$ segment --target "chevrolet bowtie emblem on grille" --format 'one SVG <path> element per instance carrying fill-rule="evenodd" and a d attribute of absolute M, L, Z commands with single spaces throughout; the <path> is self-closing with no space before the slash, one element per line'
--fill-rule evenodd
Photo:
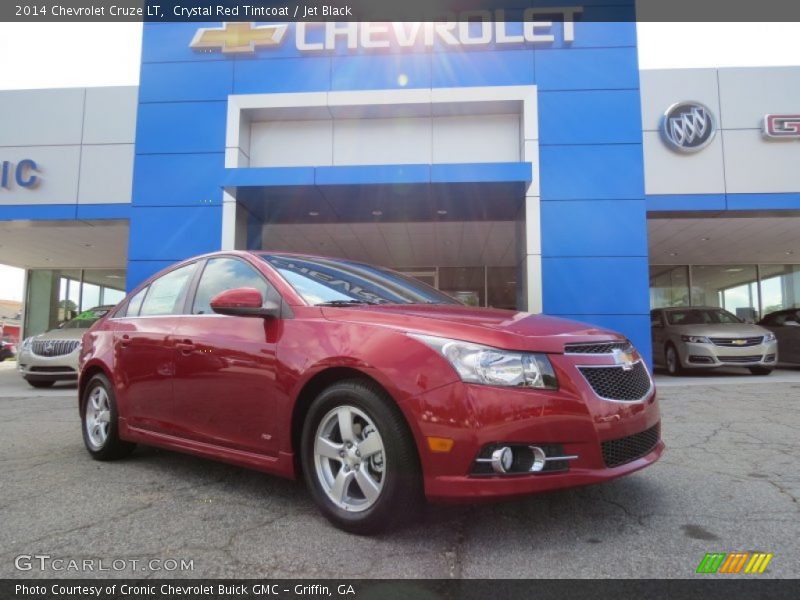
<path fill-rule="evenodd" d="M 612 352 L 615 364 L 622 366 L 623 370 L 632 370 L 635 360 L 632 351 L 625 351 L 618 348 L 614 348 Z"/>
<path fill-rule="evenodd" d="M 199 28 L 189 46 L 193 49 L 203 51 L 220 51 L 227 54 L 234 53 L 254 53 L 257 47 L 273 47 L 279 45 L 282 41 L 288 28 L 288 24 L 272 24 L 257 26 L 251 22 L 225 22 L 221 28 Z"/>
<path fill-rule="evenodd" d="M 741 346 L 746 344 L 746 340 L 742 339 L 736 339 L 732 341 L 733 346 L 734 345 Z"/>

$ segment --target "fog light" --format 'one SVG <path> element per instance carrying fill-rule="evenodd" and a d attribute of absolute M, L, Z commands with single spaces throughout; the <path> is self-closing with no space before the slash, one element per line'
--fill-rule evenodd
<path fill-rule="evenodd" d="M 491 462 L 493 470 L 497 473 L 506 473 L 511 468 L 513 461 L 513 453 L 511 448 L 506 446 L 497 449 L 492 452 Z"/>
<path fill-rule="evenodd" d="M 533 454 L 533 462 L 529 470 L 533 472 L 538 472 L 543 470 L 547 461 L 545 452 L 542 448 L 535 446 L 529 446 Z"/>

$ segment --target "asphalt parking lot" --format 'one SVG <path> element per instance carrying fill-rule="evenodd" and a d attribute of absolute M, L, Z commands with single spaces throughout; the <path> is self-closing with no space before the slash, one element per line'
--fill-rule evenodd
<path fill-rule="evenodd" d="M 82 446 L 74 386 L 35 391 L 20 381 L 11 363 L 1 363 L 0 378 L 0 577 L 109 576 L 166 577 L 412 577 L 435 578 L 462 577 L 651 577 L 690 578 L 706 552 L 762 551 L 775 554 L 763 577 L 799 577 L 800 568 L 800 371 L 775 372 L 772 377 L 696 377 L 666 381 L 659 387 L 667 452 L 659 463 L 635 475 L 598 486 L 542 495 L 496 505 L 431 507 L 417 525 L 377 538 L 357 537 L 335 530 L 317 513 L 302 485 L 254 472 L 170 452 L 139 448 L 130 459 L 115 463 L 92 462 Z M 45 554 L 57 559 L 149 560 L 192 559 L 192 571 L 59 572 L 15 569 L 15 556 Z"/>

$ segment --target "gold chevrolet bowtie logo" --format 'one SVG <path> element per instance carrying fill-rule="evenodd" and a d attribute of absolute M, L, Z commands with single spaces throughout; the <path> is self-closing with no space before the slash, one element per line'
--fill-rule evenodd
<path fill-rule="evenodd" d="M 280 45 L 288 26 L 284 24 L 273 24 L 258 26 L 251 22 L 228 22 L 217 28 L 202 28 L 197 31 L 190 45 L 192 49 L 207 51 L 221 51 L 225 53 L 254 53 L 257 47 L 268 47 Z"/>

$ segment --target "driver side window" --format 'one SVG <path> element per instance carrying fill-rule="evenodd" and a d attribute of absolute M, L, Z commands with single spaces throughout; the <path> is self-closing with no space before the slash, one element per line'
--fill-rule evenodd
<path fill-rule="evenodd" d="M 244 287 L 251 287 L 260 291 L 265 301 L 269 300 L 280 303 L 280 297 L 277 292 L 255 268 L 239 259 L 226 257 L 208 259 L 201 277 L 197 289 L 192 309 L 192 315 L 213 314 L 210 304 L 212 298 L 218 294 L 226 290 Z"/>

